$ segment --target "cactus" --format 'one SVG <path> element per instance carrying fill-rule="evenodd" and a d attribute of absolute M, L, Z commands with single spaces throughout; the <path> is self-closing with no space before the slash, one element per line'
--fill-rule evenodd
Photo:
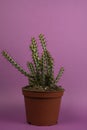
<path fill-rule="evenodd" d="M 27 62 L 27 66 L 29 69 L 29 73 L 27 72 L 17 63 L 15 61 L 6 51 L 2 51 L 2 55 L 19 71 L 27 77 L 28 77 L 29 83 L 29 88 L 37 90 L 36 89 L 43 91 L 58 90 L 62 89 L 61 87 L 57 86 L 57 84 L 59 81 L 64 71 L 64 69 L 65 68 L 61 67 L 55 79 L 54 74 L 54 60 L 51 55 L 49 51 L 47 49 L 46 41 L 44 36 L 45 35 L 41 34 L 40 33 L 39 38 L 42 48 L 42 52 L 41 56 L 39 55 L 37 43 L 35 38 L 33 36 L 31 39 L 31 43 L 29 47 L 32 53 L 32 62 Z"/>

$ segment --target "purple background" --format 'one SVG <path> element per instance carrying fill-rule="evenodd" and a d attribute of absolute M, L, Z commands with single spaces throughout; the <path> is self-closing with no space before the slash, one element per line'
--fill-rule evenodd
<path fill-rule="evenodd" d="M 59 119 L 59 124 L 54 126 L 46 127 L 41 127 L 29 125 L 26 122 L 24 103 L 23 94 L 22 96 L 21 88 L 26 85 L 28 82 L 27 78 L 22 75 L 9 63 L 0 55 L 0 130 L 26 130 L 30 129 L 33 130 L 46 129 L 55 130 L 59 129 L 64 130 L 87 130 L 87 57 L 87 1 L 85 0 L 0 0 L 0 52 L 5 49 L 12 55 L 17 62 L 23 66 L 25 70 L 28 70 L 26 66 L 26 62 L 30 60 L 30 54 L 29 47 L 30 41 L 32 36 L 35 36 L 37 40 L 40 33 L 45 34 L 47 41 L 48 48 L 53 56 L 55 61 L 55 75 L 61 66 L 64 66 L 65 70 L 64 74 L 60 81 L 60 85 L 62 85 L 66 90 L 62 99 L 62 101 Z"/>

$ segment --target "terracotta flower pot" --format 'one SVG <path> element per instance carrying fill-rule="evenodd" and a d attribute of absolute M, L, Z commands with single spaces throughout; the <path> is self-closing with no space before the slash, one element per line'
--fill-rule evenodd
<path fill-rule="evenodd" d="M 26 116 L 27 122 L 33 125 L 41 125 L 39 126 L 53 125 L 57 123 L 58 121 L 59 110 L 60 108 L 61 98 L 64 92 L 64 91 L 48 92 L 43 92 L 29 91 L 24 88 L 26 87 L 23 87 L 22 90 L 22 92 L 24 96 L 25 106 L 26 112 Z"/>

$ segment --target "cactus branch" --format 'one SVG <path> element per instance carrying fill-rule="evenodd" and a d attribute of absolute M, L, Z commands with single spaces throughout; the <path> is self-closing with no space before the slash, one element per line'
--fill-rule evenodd
<path fill-rule="evenodd" d="M 40 68 L 39 63 L 39 58 L 40 60 L 37 47 L 37 43 L 34 37 L 31 39 L 31 43 L 30 48 L 32 52 L 32 58 L 37 72 L 39 72 Z"/>
<path fill-rule="evenodd" d="M 13 59 L 6 51 L 2 51 L 2 55 L 13 65 L 16 69 L 26 76 L 29 77 L 29 75 L 21 66 L 16 63 Z"/>
<path fill-rule="evenodd" d="M 45 38 L 43 34 L 40 34 L 39 37 L 39 39 L 41 43 L 43 50 L 46 51 L 46 42 Z"/>
<path fill-rule="evenodd" d="M 57 83 L 60 79 L 64 71 L 64 69 L 65 68 L 61 67 L 57 76 L 54 82 Z"/>
<path fill-rule="evenodd" d="M 46 46 L 46 42 L 45 38 L 43 34 L 40 34 L 39 37 L 39 39 L 41 43 L 43 49 L 44 57 L 44 62 L 46 63 L 45 68 L 47 72 L 47 74 L 49 77 L 49 81 L 50 83 L 53 82 L 53 78 L 54 80 L 53 76 L 54 72 L 53 71 L 53 65 L 54 67 L 53 63 L 53 59 L 51 55 L 47 49 Z"/>

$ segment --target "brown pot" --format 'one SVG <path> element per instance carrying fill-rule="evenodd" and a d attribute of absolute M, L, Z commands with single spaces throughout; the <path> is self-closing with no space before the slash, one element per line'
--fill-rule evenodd
<path fill-rule="evenodd" d="M 48 92 L 43 92 L 29 91 L 24 88 L 26 87 L 23 87 L 22 90 L 22 92 L 24 96 L 25 106 L 26 112 L 26 116 L 27 122 L 33 125 L 38 125 L 42 126 L 53 125 L 57 123 L 58 119 L 59 112 L 61 100 L 62 94 L 63 96 L 64 91 Z"/>

